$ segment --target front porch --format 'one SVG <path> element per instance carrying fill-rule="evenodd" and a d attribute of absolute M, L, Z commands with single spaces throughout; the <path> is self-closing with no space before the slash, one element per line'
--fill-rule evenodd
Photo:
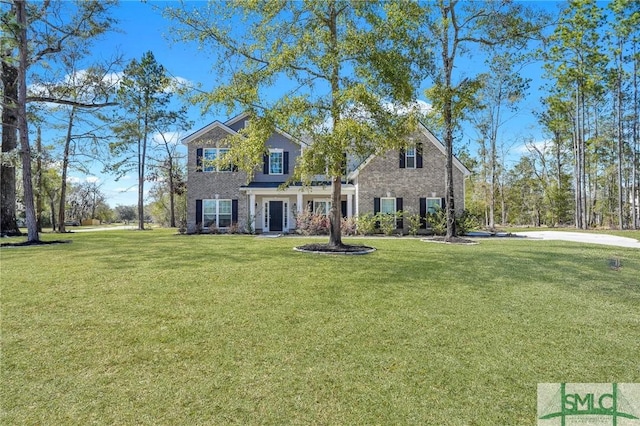
<path fill-rule="evenodd" d="M 286 233 L 293 232 L 296 228 L 296 216 L 307 209 L 320 214 L 326 214 L 331 206 L 331 185 L 300 186 L 296 185 L 280 189 L 281 184 L 271 183 L 252 183 L 239 189 L 246 194 L 248 216 L 246 222 L 255 233 L 267 233 L 271 232 Z M 341 210 L 344 217 L 354 216 L 356 188 L 351 184 L 343 184 L 341 192 Z"/>

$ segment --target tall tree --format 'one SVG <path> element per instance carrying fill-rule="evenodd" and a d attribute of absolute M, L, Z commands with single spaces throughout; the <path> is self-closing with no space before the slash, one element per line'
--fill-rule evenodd
<path fill-rule="evenodd" d="M 602 35 L 600 31 L 603 21 L 602 9 L 597 5 L 595 0 L 570 0 L 561 13 L 559 21 L 553 33 L 549 38 L 545 56 L 545 67 L 550 77 L 555 81 L 554 94 L 561 99 L 572 103 L 573 127 L 575 206 L 575 222 L 577 228 L 585 228 L 589 225 L 587 179 L 587 140 L 595 137 L 595 129 L 588 120 L 588 107 L 601 96 L 604 77 L 606 73 L 604 68 L 608 60 L 602 49 Z"/>
<path fill-rule="evenodd" d="M 537 35 L 540 27 L 533 15 L 520 4 L 505 0 L 468 2 L 455 0 L 437 0 L 432 10 L 429 3 L 425 9 L 423 44 L 433 44 L 437 59 L 437 68 L 433 80 L 433 86 L 425 92 L 434 105 L 434 110 L 439 116 L 443 130 L 443 137 L 446 150 L 446 189 L 445 204 L 447 223 L 446 239 L 449 240 L 456 235 L 455 206 L 453 183 L 453 168 L 454 134 L 471 110 L 477 106 L 476 94 L 480 86 L 477 76 L 469 76 L 461 75 L 456 64 L 462 57 L 469 55 L 475 50 L 497 46 L 512 47 L 519 44 L 523 47 L 529 39 Z"/>
<path fill-rule="evenodd" d="M 149 142 L 152 135 L 158 128 L 165 128 L 173 123 L 184 122 L 184 110 L 173 111 L 169 109 L 173 94 L 171 90 L 171 81 L 164 67 L 156 61 L 152 52 L 147 51 L 139 61 L 135 59 L 131 61 L 124 71 L 117 96 L 121 106 L 122 113 L 114 130 L 120 141 L 111 145 L 112 151 L 120 156 L 126 156 L 113 167 L 121 174 L 132 168 L 136 169 L 138 181 L 138 229 L 144 230 L 144 186 L 147 169 Z"/>
<path fill-rule="evenodd" d="M 156 138 L 156 142 L 163 152 L 159 158 L 154 159 L 152 179 L 162 184 L 166 187 L 166 191 L 156 191 L 162 194 L 166 194 L 168 198 L 168 206 L 169 218 L 168 225 L 171 227 L 176 227 L 176 196 L 182 195 L 186 190 L 186 181 L 184 172 L 181 166 L 181 157 L 177 149 L 176 141 L 178 133 L 172 133 L 160 132 Z"/>
<path fill-rule="evenodd" d="M 408 27 L 415 21 L 411 18 L 418 6 L 413 2 L 369 2 L 336 0 L 307 2 L 263 0 L 251 2 L 241 1 L 215 2 L 196 8 L 187 7 L 168 9 L 165 14 L 179 24 L 179 40 L 197 41 L 206 50 L 217 53 L 214 70 L 220 77 L 217 89 L 196 97 L 207 109 L 215 105 L 224 105 L 230 111 L 241 109 L 251 114 L 250 123 L 239 138 L 233 138 L 229 158 L 251 176 L 266 150 L 265 142 L 278 127 L 309 142 L 294 170 L 294 178 L 308 183 L 313 175 L 327 173 L 331 182 L 331 197 L 329 246 L 342 247 L 340 200 L 345 155 L 358 157 L 404 146 L 404 137 L 415 124 L 415 117 L 410 112 L 409 104 L 415 100 L 416 81 L 407 48 L 403 47 Z M 269 99 L 265 89 L 277 87 L 278 95 Z M 248 23 L 242 30 L 232 25 L 239 21 Z"/>
<path fill-rule="evenodd" d="M 495 228 L 496 195 L 500 170 L 500 131 L 506 122 L 513 117 L 517 110 L 518 104 L 524 97 L 528 88 L 529 80 L 521 77 L 517 70 L 518 64 L 523 62 L 523 58 L 515 56 L 506 51 L 502 51 L 490 56 L 489 63 L 489 72 L 481 75 L 480 80 L 481 86 L 478 94 L 479 112 L 473 116 L 472 121 L 480 136 L 480 144 L 484 155 L 482 164 L 488 190 L 488 226 L 491 230 Z"/>
<path fill-rule="evenodd" d="M 3 98 L 3 150 L 10 149 L 13 142 L 19 140 L 23 172 L 24 202 L 27 220 L 28 240 L 34 242 L 39 241 L 31 177 L 31 148 L 29 142 L 29 121 L 26 115 L 26 103 L 31 102 L 49 102 L 73 104 L 68 100 L 39 95 L 31 96 L 27 91 L 28 72 L 32 67 L 46 61 L 48 66 L 40 69 L 49 69 L 54 68 L 59 55 L 72 44 L 82 41 L 86 43 L 93 38 L 109 30 L 114 22 L 107 14 L 109 8 L 116 2 L 112 0 L 102 1 L 95 0 L 71 2 L 53 1 L 28 3 L 23 0 L 12 1 L 8 10 L 2 5 L 2 49 L 1 54 L 3 74 L 2 79 L 4 90 L 10 93 Z M 7 172 L 1 181 L 3 195 L 0 200 L 4 203 L 1 207 L 3 219 L 2 225 L 14 228 L 12 223 L 4 223 L 5 212 L 9 222 L 15 217 L 15 205 L 8 205 L 16 200 L 11 194 L 15 194 L 15 174 Z M 5 101 L 9 109 L 8 113 L 4 115 Z"/>

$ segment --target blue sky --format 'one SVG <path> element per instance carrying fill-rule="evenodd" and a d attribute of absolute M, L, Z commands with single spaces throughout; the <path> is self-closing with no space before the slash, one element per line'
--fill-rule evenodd
<path fill-rule="evenodd" d="M 120 31 L 108 34 L 94 44 L 94 59 L 105 59 L 117 52 L 123 54 L 127 62 L 133 58 L 140 59 L 145 52 L 152 51 L 157 62 L 163 65 L 171 75 L 202 85 L 203 90 L 211 89 L 215 83 L 211 71 L 212 57 L 205 52 L 199 50 L 196 45 L 174 44 L 169 41 L 171 22 L 164 19 L 158 9 L 173 2 L 157 1 L 142 2 L 129 0 L 121 2 L 113 11 L 113 16 L 119 20 L 117 27 Z M 536 140 L 542 137 L 531 112 L 539 105 L 540 95 L 537 91 L 541 85 L 541 64 L 533 64 L 522 70 L 525 75 L 533 79 L 529 97 L 521 105 L 521 110 L 518 115 L 510 120 L 504 128 L 502 137 L 512 146 L 510 160 L 515 161 L 521 152 L 525 139 Z M 101 185 L 101 190 L 107 197 L 107 201 L 113 208 L 117 205 L 132 205 L 137 203 L 137 177 L 133 174 L 116 181 L 113 176 L 105 175 L 100 173 L 101 166 L 96 165 L 89 176 L 70 170 L 70 178 L 72 182 L 95 181 Z M 193 128 L 186 132 L 187 135 L 217 119 L 224 121 L 227 117 L 212 114 L 202 115 L 198 106 L 192 106 L 189 110 L 189 117 L 194 123 Z M 474 70 L 482 66 L 481 62 L 466 61 L 460 63 L 460 70 L 469 70 L 469 74 L 474 74 Z M 557 9 L 557 2 L 535 1 L 536 6 L 552 11 Z M 462 143 L 470 142 L 476 135 L 470 132 L 463 137 Z M 476 154 L 477 147 L 473 144 L 469 146 L 472 156 Z M 145 183 L 145 193 L 151 188 L 151 183 Z M 182 152 L 186 152 L 185 148 L 181 147 Z M 198 1 L 191 4 L 197 6 Z"/>

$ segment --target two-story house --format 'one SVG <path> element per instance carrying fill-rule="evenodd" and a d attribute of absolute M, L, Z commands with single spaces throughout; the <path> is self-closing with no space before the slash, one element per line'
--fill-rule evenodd
<path fill-rule="evenodd" d="M 274 133 L 267 142 L 268 154 L 265 153 L 262 166 L 255 172 L 251 181 L 247 182 L 247 174 L 231 166 L 222 167 L 214 165 L 210 161 L 224 154 L 228 147 L 225 139 L 241 130 L 248 120 L 248 114 L 242 114 L 224 122 L 216 121 L 184 138 L 183 143 L 188 146 L 187 227 L 189 233 L 214 227 L 223 230 L 233 226 L 247 232 L 294 232 L 296 224 L 295 215 L 309 209 L 320 214 L 328 212 L 330 206 L 331 186 L 325 182 L 318 182 L 309 186 L 290 184 L 283 189 L 282 184 L 290 179 L 297 158 L 305 147 L 304 143 L 282 131 Z M 400 151 L 389 151 L 385 156 L 371 156 L 358 164 L 351 162 L 342 185 L 341 211 L 344 217 L 381 212 L 392 214 L 401 211 L 425 217 L 427 213 L 443 206 L 445 191 L 445 172 L 446 154 L 443 144 L 425 127 L 421 125 L 411 139 L 416 146 Z M 454 157 L 454 191 L 457 215 L 464 210 L 464 180 L 471 172 Z M 400 219 L 397 224 L 399 229 L 407 229 L 407 224 Z"/>

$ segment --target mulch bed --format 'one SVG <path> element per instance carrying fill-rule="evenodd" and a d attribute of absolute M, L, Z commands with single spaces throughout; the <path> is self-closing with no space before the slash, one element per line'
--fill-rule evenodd
<path fill-rule="evenodd" d="M 21 247 L 36 246 L 47 245 L 62 244 L 71 243 L 71 240 L 55 240 L 51 241 L 37 241 L 35 242 L 31 241 L 0 243 L 0 247 Z"/>
<path fill-rule="evenodd" d="M 361 245 L 346 245 L 334 246 L 327 244 L 313 243 L 315 244 L 308 244 L 294 248 L 296 251 L 319 254 L 339 254 L 352 255 L 367 254 L 376 250 L 375 248 Z"/>
<path fill-rule="evenodd" d="M 430 237 L 426 237 L 421 240 L 427 242 L 432 242 L 449 244 L 453 244 L 472 245 L 478 244 L 477 242 L 472 240 L 456 236 L 451 238 L 447 240 L 445 236 L 434 236 Z"/>

